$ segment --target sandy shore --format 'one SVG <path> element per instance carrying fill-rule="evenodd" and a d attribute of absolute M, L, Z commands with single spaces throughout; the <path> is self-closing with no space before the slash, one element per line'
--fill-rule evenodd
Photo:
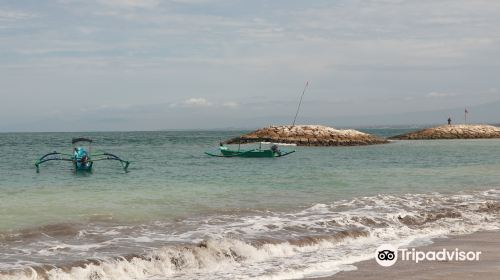
<path fill-rule="evenodd" d="M 481 280 L 492 279 L 500 279 L 500 231 L 496 232 L 480 232 L 468 235 L 459 236 L 455 236 L 448 238 L 435 239 L 433 244 L 427 246 L 419 247 L 418 250 L 424 252 L 433 250 L 437 251 L 445 248 L 449 250 L 455 250 L 455 248 L 464 251 L 481 251 L 480 260 L 471 262 L 467 261 L 426 261 L 417 263 L 409 261 L 399 261 L 394 265 L 390 267 L 383 267 L 377 264 L 374 259 L 357 263 L 355 265 L 358 269 L 354 271 L 338 273 L 330 277 L 318 278 L 322 280 L 364 279 L 368 280 L 373 279 L 436 279 L 452 279 L 456 280 L 467 279 Z"/>

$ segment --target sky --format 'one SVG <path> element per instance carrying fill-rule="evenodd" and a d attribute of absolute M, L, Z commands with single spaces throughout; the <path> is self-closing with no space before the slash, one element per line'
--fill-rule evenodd
<path fill-rule="evenodd" d="M 351 126 L 437 123 L 446 121 L 449 115 L 458 120 L 467 106 L 472 121 L 500 123 L 500 1 L 486 0 L 411 0 L 312 0 L 308 1 L 286 0 L 45 0 L 0 0 L 0 131 L 79 131 L 242 128 L 291 123 L 304 85 L 309 82 L 297 123 L 317 123 L 336 127 Z"/>

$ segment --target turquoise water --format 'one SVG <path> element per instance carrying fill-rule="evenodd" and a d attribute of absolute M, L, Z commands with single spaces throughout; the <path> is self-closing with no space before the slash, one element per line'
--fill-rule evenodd
<path fill-rule="evenodd" d="M 97 257 L 102 258 L 132 253 L 143 254 L 178 243 L 194 244 L 213 236 L 216 231 L 220 240 L 237 219 L 244 225 L 257 216 L 266 219 L 277 218 L 277 225 L 288 215 L 298 215 L 304 211 L 342 202 L 379 196 L 406 199 L 408 195 L 436 196 L 422 201 L 442 200 L 462 192 L 477 198 L 500 190 L 500 140 L 397 141 L 390 144 L 360 147 L 293 147 L 297 152 L 286 157 L 277 159 L 218 158 L 206 156 L 203 152 L 217 147 L 220 140 L 240 135 L 242 131 L 160 131 L 154 132 L 60 133 L 0 133 L 0 242 L 7 253 L 0 261 L 4 271 L 40 264 L 64 264 L 70 254 L 74 261 Z M 92 174 L 74 174 L 70 162 L 52 162 L 42 166 L 39 175 L 35 171 L 33 160 L 50 151 L 71 152 L 71 137 L 89 136 L 94 139 L 93 150 L 111 152 L 132 162 L 126 174 L 117 162 L 96 162 Z M 297 238 L 320 233 L 306 228 L 302 233 L 281 231 L 277 232 L 245 231 L 236 239 L 249 243 L 260 238 L 287 240 L 286 236 Z M 42 251 L 54 247 L 52 241 L 75 246 L 90 246 L 88 250 L 58 252 L 57 248 L 44 255 Z M 113 238 L 100 240 L 80 236 L 91 231 L 99 233 L 113 232 Z M 405 130 L 383 129 L 366 130 L 382 136 L 398 134 Z M 120 248 L 109 246 L 111 240 L 119 240 Z M 222 278 L 235 276 L 223 268 L 228 274 L 218 274 Z M 33 233 L 29 240 L 23 236 L 25 232 Z M 336 214 L 343 212 L 342 207 L 331 212 Z M 31 253 L 16 253 L 15 249 Z M 46 235 L 53 237 L 48 244 Z M 23 243 L 14 246 L 14 241 Z"/>

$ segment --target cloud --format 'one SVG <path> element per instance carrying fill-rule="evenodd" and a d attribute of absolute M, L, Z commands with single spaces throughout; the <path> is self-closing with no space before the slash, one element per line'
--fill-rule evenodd
<path fill-rule="evenodd" d="M 190 98 L 188 99 L 187 99 L 182 102 L 181 101 L 181 106 L 186 107 L 209 107 L 213 104 L 206 99 L 204 98 Z"/>
<path fill-rule="evenodd" d="M 239 103 L 231 101 L 226 101 L 228 102 L 225 102 L 221 105 L 224 107 L 231 108 L 235 108 L 239 107 Z"/>
<path fill-rule="evenodd" d="M 35 17 L 35 15 L 33 14 L 28 13 L 14 10 L 10 10 L 0 9 L 0 22 L 11 22 L 21 20 L 23 20 Z"/>
<path fill-rule="evenodd" d="M 301 116 L 319 115 L 346 114 L 353 112 L 378 113 L 388 111 L 414 111 L 491 101 L 500 98 L 500 83 L 494 79 L 500 74 L 500 1 L 480 0 L 475 1 L 459 0 L 425 1 L 382 0 L 294 1 L 284 0 L 266 1 L 192 0 L 55 0 L 37 1 L 37 5 L 25 5 L 19 0 L 0 5 L 0 82 L 4 89 L 0 94 L 0 120 L 34 118 L 37 106 L 71 108 L 71 98 L 65 98 L 70 91 L 76 96 L 92 92 L 84 105 L 91 109 L 96 98 L 100 104 L 114 104 L 122 102 L 133 104 L 163 104 L 158 113 L 205 115 L 232 114 L 241 107 L 250 115 L 268 116 L 283 112 L 295 113 L 296 103 L 305 80 L 310 79 L 316 81 L 306 95 Z M 154 110 L 133 108 L 134 112 L 144 110 L 147 117 Z M 112 114 L 109 107 L 102 114 Z M 178 124 L 186 122 L 181 116 Z"/>
<path fill-rule="evenodd" d="M 217 0 L 171 0 L 171 2 L 183 4 L 214 4 L 212 3 L 217 2 Z"/>
<path fill-rule="evenodd" d="M 190 108 L 199 108 L 214 107 L 221 108 L 221 107 L 234 109 L 240 106 L 241 105 L 237 102 L 233 101 L 219 102 L 214 103 L 204 98 L 192 97 L 194 98 L 189 98 L 180 102 L 170 104 L 170 107 L 175 108 L 175 107 Z"/>
<path fill-rule="evenodd" d="M 429 98 L 443 98 L 456 97 L 460 95 L 456 93 L 455 93 L 437 92 L 431 92 L 426 95 Z"/>
<path fill-rule="evenodd" d="M 100 0 L 101 3 L 110 6 L 128 8 L 153 8 L 159 5 L 160 1 L 158 0 Z"/>

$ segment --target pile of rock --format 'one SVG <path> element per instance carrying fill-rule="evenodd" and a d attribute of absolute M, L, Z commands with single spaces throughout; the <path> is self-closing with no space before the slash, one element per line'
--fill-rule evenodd
<path fill-rule="evenodd" d="M 495 126 L 487 125 L 444 125 L 426 129 L 395 136 L 389 138 L 391 139 L 402 140 L 417 140 L 440 139 L 469 139 L 492 138 L 500 138 L 500 128 Z"/>
<path fill-rule="evenodd" d="M 354 146 L 380 144 L 387 143 L 388 141 L 372 135 L 351 129 L 345 130 L 339 130 L 329 127 L 318 125 L 297 125 L 293 126 L 272 126 L 260 129 L 244 135 L 226 141 L 227 144 L 262 142 L 270 142 L 296 144 L 300 146 Z"/>

